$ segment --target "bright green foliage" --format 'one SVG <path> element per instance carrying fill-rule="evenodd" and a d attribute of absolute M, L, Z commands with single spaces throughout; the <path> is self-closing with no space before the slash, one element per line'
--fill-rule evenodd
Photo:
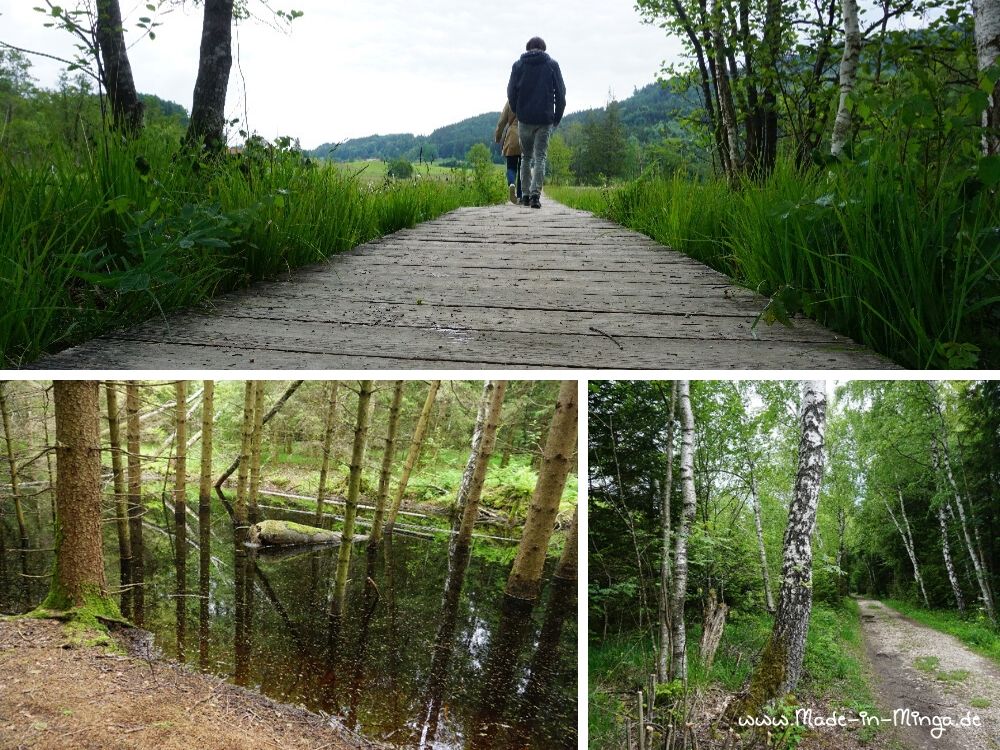
<path fill-rule="evenodd" d="M 1000 297 L 996 275 L 991 271 L 1000 260 L 1000 247 L 994 227 L 1000 226 L 1000 205 L 990 196 L 974 163 L 938 176 L 933 190 L 926 190 L 926 176 L 920 164 L 899 161 L 893 145 L 869 144 L 863 160 L 830 166 L 826 171 L 802 175 L 784 160 L 763 184 L 745 184 L 734 193 L 722 179 L 696 184 L 683 177 L 631 183 L 609 194 L 608 202 L 597 212 L 723 271 L 746 286 L 773 297 L 770 320 L 783 323 L 800 311 L 910 367 L 959 367 L 997 365 L 1000 349 L 991 318 Z M 559 193 L 559 198 L 576 203 L 574 195 Z"/>
<path fill-rule="evenodd" d="M 928 610 L 906 601 L 895 599 L 886 599 L 883 603 L 897 610 L 908 617 L 922 624 L 944 633 L 954 636 L 977 652 L 1000 664 L 1000 634 L 991 628 L 985 618 L 967 620 L 963 619 L 954 611 L 942 610 Z"/>
<path fill-rule="evenodd" d="M 388 163 L 387 172 L 387 176 L 398 179 L 406 179 L 412 177 L 414 173 L 414 169 L 412 163 L 405 159 L 396 159 Z"/>

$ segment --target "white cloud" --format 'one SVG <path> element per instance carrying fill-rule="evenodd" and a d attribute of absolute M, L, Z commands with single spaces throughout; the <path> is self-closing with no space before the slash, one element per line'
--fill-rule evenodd
<path fill-rule="evenodd" d="M 530 36 L 543 36 L 550 54 L 559 61 L 568 88 L 568 111 L 604 105 L 610 90 L 621 99 L 654 79 L 663 60 L 675 57 L 681 45 L 658 28 L 643 24 L 629 2 L 555 0 L 526 6 L 477 0 L 459 3 L 441 0 L 369 0 L 365 2 L 331 2 L 316 0 L 288 0 L 283 6 L 304 11 L 288 35 L 254 22 L 241 24 L 234 39 L 239 65 L 234 64 L 227 109 L 232 117 L 246 117 L 251 127 L 266 137 L 283 134 L 298 136 L 305 147 L 376 133 L 404 132 L 427 133 L 437 127 L 502 107 L 510 68 Z M 130 52 L 138 88 L 189 107 L 197 66 L 202 11 L 190 3 L 166 15 L 154 41 L 143 39 Z M 43 19 L 27 0 L 0 0 L 3 17 L 0 40 L 64 57 L 74 53 L 67 33 L 41 27 Z M 61 65 L 36 57 L 33 73 L 42 85 L 53 86 Z M 132 21 L 145 12 L 144 3 L 124 2 L 123 10 Z"/>

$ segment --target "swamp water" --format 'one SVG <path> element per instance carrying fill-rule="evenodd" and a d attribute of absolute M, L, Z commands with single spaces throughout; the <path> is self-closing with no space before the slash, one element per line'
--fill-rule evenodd
<path fill-rule="evenodd" d="M 449 563 L 448 535 L 435 533 L 431 539 L 395 534 L 371 550 L 365 542 L 354 543 L 342 618 L 331 616 L 338 547 L 288 550 L 273 555 L 236 544 L 227 514 L 213 516 L 206 630 L 200 624 L 198 524 L 189 509 L 186 614 L 183 642 L 178 638 L 173 540 L 160 517 L 144 529 L 145 599 L 144 626 L 155 634 L 155 645 L 171 658 L 181 658 L 192 666 L 258 690 L 272 698 L 332 714 L 354 732 L 394 747 L 448 750 L 463 748 L 576 748 L 577 740 L 576 584 L 551 578 L 551 560 L 542 596 L 532 611 L 502 593 L 516 546 L 476 540 L 466 565 Z M 6 551 L 0 572 L 0 612 L 26 611 L 45 598 L 53 553 L 32 551 L 22 558 L 9 522 L 5 530 Z M 117 584 L 117 545 L 113 522 L 104 526 L 109 586 Z M 52 547 L 47 525 L 32 547 Z M 296 520 L 293 515 L 268 510 L 267 517 Z"/>

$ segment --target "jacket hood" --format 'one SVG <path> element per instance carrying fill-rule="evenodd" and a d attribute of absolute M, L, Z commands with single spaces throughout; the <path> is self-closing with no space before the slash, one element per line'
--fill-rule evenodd
<path fill-rule="evenodd" d="M 536 65 L 545 63 L 550 59 L 549 55 L 544 51 L 540 50 L 532 50 L 524 52 L 520 57 L 520 59 L 524 64 Z"/>

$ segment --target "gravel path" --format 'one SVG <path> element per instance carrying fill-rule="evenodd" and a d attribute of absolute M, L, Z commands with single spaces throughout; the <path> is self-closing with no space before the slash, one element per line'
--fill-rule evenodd
<path fill-rule="evenodd" d="M 876 601 L 859 600 L 867 652 L 877 679 L 883 715 L 891 720 L 895 709 L 908 709 L 928 717 L 943 717 L 957 722 L 964 717 L 978 717 L 981 726 L 956 726 L 946 728 L 939 738 L 932 737 L 932 726 L 907 725 L 900 716 L 896 722 L 896 734 L 908 750 L 1000 750 L 1000 668 L 987 658 L 977 655 L 955 638 L 914 622 Z"/>

